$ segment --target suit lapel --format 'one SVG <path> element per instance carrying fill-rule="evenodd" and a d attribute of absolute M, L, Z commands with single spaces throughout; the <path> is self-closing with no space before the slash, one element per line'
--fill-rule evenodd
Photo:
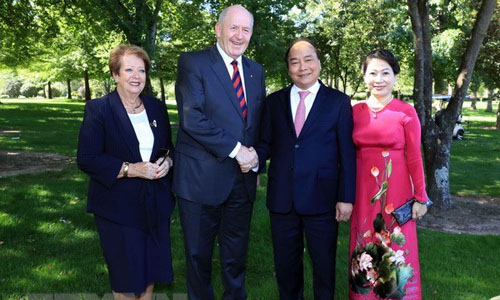
<path fill-rule="evenodd" d="M 131 122 L 116 90 L 110 94 L 109 99 L 111 109 L 115 120 L 118 126 L 120 132 L 118 133 L 122 135 L 124 141 L 129 149 L 132 156 L 135 161 L 142 161 L 139 150 L 139 143 Z"/>
<path fill-rule="evenodd" d="M 291 87 L 294 85 L 290 85 L 290 86 L 284 89 L 282 94 L 280 96 L 280 101 L 282 101 L 282 106 L 283 104 L 285 115 L 286 113 L 286 118 L 289 129 L 293 136 L 296 137 L 295 127 L 294 125 L 291 107 Z"/>
<path fill-rule="evenodd" d="M 256 114 L 257 99 L 255 94 L 258 90 L 258 86 L 257 81 L 258 79 L 260 82 L 260 78 L 257 78 L 256 75 L 251 67 L 251 65 L 246 57 L 242 57 L 243 71 L 244 80 L 245 88 L 245 97 L 247 104 L 247 108 L 248 112 L 247 117 L 247 127 L 250 127 L 253 119 L 253 114 Z M 241 107 L 240 110 L 241 112 Z"/>
<path fill-rule="evenodd" d="M 229 75 L 226 67 L 222 58 L 218 52 L 216 46 L 211 47 L 212 64 L 212 68 L 217 77 L 221 83 L 225 92 L 239 115 L 243 122 L 243 115 L 241 111 L 241 107 L 240 106 L 233 87 L 231 79 Z"/>
<path fill-rule="evenodd" d="M 301 135 L 305 134 L 312 125 L 317 117 L 321 114 L 322 106 L 325 101 L 325 87 L 320 81 L 320 87 L 317 94 L 312 107 L 306 119 L 302 130 L 301 131 Z"/>

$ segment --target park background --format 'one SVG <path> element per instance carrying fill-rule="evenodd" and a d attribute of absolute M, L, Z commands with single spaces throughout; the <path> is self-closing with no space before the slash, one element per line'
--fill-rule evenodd
<path fill-rule="evenodd" d="M 246 54 L 265 66 L 268 93 L 289 84 L 283 57 L 288 44 L 297 37 L 306 36 L 315 41 L 321 53 L 323 83 L 345 92 L 357 101 L 367 97 L 359 67 L 365 55 L 374 48 L 389 48 L 399 57 L 402 69 L 395 91 L 397 96 L 415 105 L 423 124 L 424 143 L 433 144 L 438 138 L 426 135 L 426 131 L 437 130 L 448 148 L 449 189 L 437 191 L 436 210 L 445 211 L 453 206 L 455 196 L 470 196 L 496 199 L 500 198 L 500 139 L 498 114 L 500 79 L 500 35 L 499 8 L 496 1 L 451 0 L 407 1 L 374 0 L 370 1 L 289 1 L 259 0 L 240 2 L 255 14 L 254 34 Z M 174 131 L 178 125 L 173 88 L 177 58 L 181 52 L 207 48 L 215 42 L 214 26 L 218 12 L 232 1 L 188 1 L 8 0 L 0 2 L 0 150 L 48 152 L 66 155 L 74 162 L 78 131 L 86 100 L 104 95 L 112 90 L 114 85 L 107 68 L 108 53 L 118 43 L 132 43 L 145 47 L 154 62 L 147 91 L 166 101 Z M 85 213 L 87 178 L 73 163 L 62 171 L 0 178 L 0 299 L 19 299 L 33 293 L 96 293 L 101 295 L 110 291 L 106 270 L 92 216 Z M 424 299 L 488 299 L 499 295 L 500 237 L 495 235 L 454 234 L 419 228 L 419 239 Z M 268 213 L 265 207 L 265 190 L 266 176 L 262 176 L 253 215 L 248 262 L 247 288 L 250 299 L 278 299 L 274 277 Z M 171 236 L 173 244 L 175 283 L 168 285 L 159 285 L 156 291 L 168 295 L 185 292 L 185 272 L 182 236 L 177 211 L 172 218 Z M 337 274 L 337 299 L 347 299 L 347 225 L 340 226 Z M 485 17 L 483 6 L 490 4 L 487 30 L 480 31 L 482 47 L 474 58 L 465 51 L 475 44 L 474 26 Z M 452 142 L 450 129 L 461 112 L 467 121 L 465 140 Z M 451 94 L 442 112 L 450 118 L 439 119 L 433 115 L 440 103 L 432 100 L 432 94 Z M 311 265 L 306 252 L 306 299 L 312 299 Z M 216 252 L 213 272 L 217 295 L 221 294 L 220 270 Z M 463 82 L 458 80 L 472 58 L 474 73 Z M 426 158 L 426 172 L 435 167 L 432 158 Z M 431 84 L 422 77 L 423 84 L 416 81 L 423 74 L 430 75 Z M 423 48 L 419 48 L 419 32 L 423 34 Z M 417 28 L 418 19 L 425 29 Z"/>

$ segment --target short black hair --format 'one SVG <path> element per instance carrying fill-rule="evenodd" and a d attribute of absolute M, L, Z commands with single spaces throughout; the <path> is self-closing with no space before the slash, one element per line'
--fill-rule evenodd
<path fill-rule="evenodd" d="M 391 51 L 384 49 L 377 49 L 370 52 L 365 59 L 363 63 L 362 68 L 363 75 L 365 75 L 368 64 L 369 63 L 371 59 L 379 59 L 383 60 L 389 64 L 392 69 L 394 74 L 396 75 L 400 73 L 400 67 L 397 59 L 393 54 Z"/>
<path fill-rule="evenodd" d="M 320 54 L 316 46 L 313 41 L 308 38 L 300 38 L 295 40 L 290 44 L 290 45 L 287 50 L 284 57 L 286 66 L 287 66 L 288 69 L 288 57 L 292 47 L 296 44 L 300 42 L 306 42 L 310 44 L 314 49 L 318 59 L 320 59 Z"/>

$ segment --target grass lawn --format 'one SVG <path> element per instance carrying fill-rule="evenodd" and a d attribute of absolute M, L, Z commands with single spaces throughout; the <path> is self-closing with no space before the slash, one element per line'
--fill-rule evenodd
<path fill-rule="evenodd" d="M 483 195 L 487 196 L 500 197 L 500 130 L 495 130 L 496 114 L 496 110 L 493 112 L 485 112 L 486 102 L 478 103 L 478 109 L 474 111 L 470 109 L 470 105 L 467 101 L 463 109 L 463 113 L 467 122 L 464 127 L 468 133 L 463 141 L 455 141 L 452 145 L 450 160 L 450 181 L 452 193 L 459 195 Z"/>
<path fill-rule="evenodd" d="M 106 268 L 102 255 L 92 216 L 85 212 L 87 177 L 75 165 L 64 171 L 30 175 L 24 175 L 0 179 L 0 299 L 19 299 L 31 293 L 96 293 L 100 296 L 110 292 Z M 500 236 L 478 236 L 441 233 L 429 230 L 419 230 L 419 241 L 424 299 L 449 300 L 485 300 L 500 294 L 498 280 L 500 276 Z M 64 100 L 40 101 L 5 101 L 0 106 L 0 130 L 20 130 L 20 133 L 0 134 L 0 149 L 21 149 L 61 153 L 74 156 L 76 152 L 77 136 L 83 111 L 83 104 Z M 451 186 L 453 193 L 500 197 L 500 153 L 499 144 L 500 132 L 493 130 L 495 114 L 464 109 L 464 113 L 470 121 L 466 128 L 469 132 L 464 141 L 458 141 L 453 144 L 451 162 Z M 260 187 L 254 208 L 248 262 L 247 291 L 250 299 L 279 299 L 273 274 L 273 262 L 268 213 L 265 204 L 265 189 Z M 156 292 L 165 294 L 172 300 L 175 293 L 185 293 L 185 273 L 182 235 L 177 211 L 173 214 L 171 234 L 174 261 L 175 283 L 158 285 Z M 348 225 L 342 224 L 340 228 L 337 258 L 337 300 L 347 299 L 347 265 Z M 311 264 L 306 253 L 305 275 L 306 299 L 312 299 Z M 214 258 L 213 278 L 217 296 L 221 295 L 220 269 L 217 254 Z M 175 107 L 168 105 L 172 121 L 177 121 Z M 262 185 L 265 186 L 266 178 L 262 177 Z"/>

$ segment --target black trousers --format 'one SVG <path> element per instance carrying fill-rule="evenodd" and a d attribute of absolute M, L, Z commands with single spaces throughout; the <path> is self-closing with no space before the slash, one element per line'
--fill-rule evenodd
<path fill-rule="evenodd" d="M 307 242 L 307 248 L 313 264 L 313 284 L 315 300 L 333 300 L 335 287 L 335 268 L 337 233 L 338 224 L 335 218 L 335 211 L 318 215 L 299 215 L 292 206 L 291 212 L 286 214 L 270 213 L 276 277 L 281 300 L 304 300 L 303 270 L 304 234 Z"/>
<path fill-rule="evenodd" d="M 191 300 L 214 300 L 214 294 L 211 282 L 211 266 L 215 239 L 217 236 L 220 249 L 221 273 L 224 289 L 223 300 L 235 300 L 246 299 L 247 295 L 244 286 L 244 282 L 246 270 L 245 266 L 247 251 L 251 216 L 253 204 L 248 198 L 248 194 L 245 187 L 242 176 L 239 175 L 227 200 L 221 204 L 216 206 L 206 205 L 180 198 L 178 202 L 182 227 L 184 235 L 185 250 L 187 267 L 187 275 L 188 295 Z"/>

